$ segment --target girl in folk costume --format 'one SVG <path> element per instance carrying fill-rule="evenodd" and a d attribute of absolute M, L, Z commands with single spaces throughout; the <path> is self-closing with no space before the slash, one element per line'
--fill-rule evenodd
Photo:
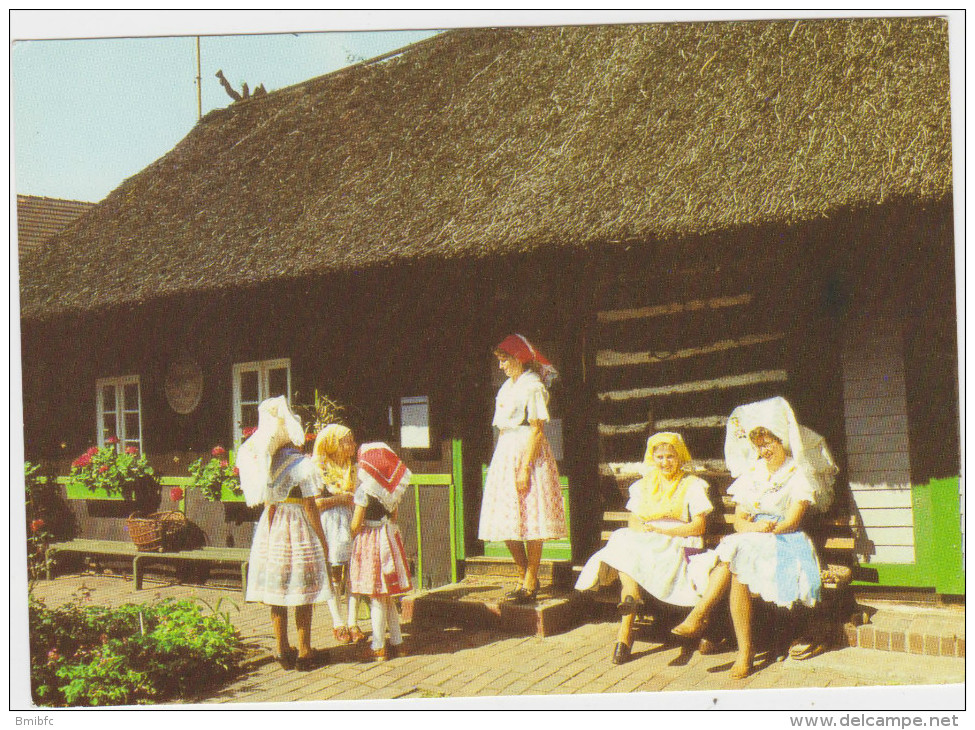
<path fill-rule="evenodd" d="M 326 495 L 315 500 L 321 514 L 321 522 L 328 546 L 329 562 L 338 585 L 344 585 L 349 588 L 349 562 L 352 542 L 351 527 L 353 499 L 356 484 L 354 458 L 356 445 L 352 431 L 341 424 L 330 424 L 319 433 L 314 444 L 314 458 L 322 472 Z M 341 616 L 335 598 L 327 601 L 333 622 L 333 633 L 336 640 L 343 644 L 356 643 L 367 638 L 358 625 L 358 609 L 360 597 L 348 590 L 348 626 Z"/>
<path fill-rule="evenodd" d="M 820 566 L 814 546 L 800 526 L 809 509 L 824 511 L 832 501 L 832 486 L 837 470 L 823 439 L 811 430 L 799 425 L 789 404 L 781 396 L 736 408 L 727 422 L 725 457 L 734 480 L 727 493 L 735 500 L 734 533 L 722 539 L 717 548 L 718 565 L 712 572 L 703 598 L 673 633 L 683 636 L 697 636 L 719 598 L 730 590 L 731 614 L 738 646 L 738 657 L 731 670 L 732 678 L 745 678 L 752 670 L 753 657 L 751 619 L 753 595 L 788 610 L 797 604 L 812 606 L 820 599 L 821 583 Z"/>
<path fill-rule="evenodd" d="M 311 645 L 312 604 L 330 599 L 332 592 L 327 567 L 327 548 L 314 498 L 322 491 L 321 475 L 316 465 L 296 447 L 304 444 L 304 432 L 298 418 L 292 413 L 284 395 L 263 401 L 260 405 L 257 431 L 239 448 L 237 460 L 244 496 L 249 507 L 264 503 L 265 508 L 255 529 L 250 556 L 246 595 L 246 601 L 259 601 L 271 606 L 271 622 L 276 641 L 278 662 L 285 668 L 310 669 L 314 661 Z M 289 646 L 287 634 L 287 606 L 294 606 L 299 645 L 297 651 Z"/>
<path fill-rule="evenodd" d="M 350 566 L 351 590 L 356 594 L 369 596 L 372 621 L 372 657 L 378 661 L 403 655 L 399 616 L 393 597 L 410 591 L 412 587 L 403 544 L 396 522 L 397 508 L 410 483 L 411 473 L 395 453 L 385 443 L 368 443 L 361 446 L 358 453 L 358 486 L 354 495 L 355 510 L 352 517 L 351 530 L 353 537 Z M 390 642 L 386 644 L 387 628 Z"/>
<path fill-rule="evenodd" d="M 487 475 L 482 502 L 478 538 L 484 541 L 505 541 L 520 573 L 521 584 L 505 597 L 513 603 L 530 603 L 535 600 L 539 583 L 537 575 L 544 540 L 563 538 L 567 533 L 558 473 L 554 456 L 543 430 L 544 423 L 549 420 L 547 406 L 549 395 L 546 385 L 557 375 L 554 367 L 522 335 L 510 335 L 494 349 L 500 368 L 508 378 L 497 394 L 493 424 L 500 432 L 495 451 Z"/>
<path fill-rule="evenodd" d="M 595 589 L 609 584 L 618 576 L 622 585 L 621 601 L 618 607 L 622 618 L 612 662 L 620 665 L 629 659 L 632 645 L 632 624 L 641 601 L 639 586 L 660 601 L 679 606 L 693 606 L 700 599 L 715 561 L 712 553 L 704 553 L 702 536 L 706 528 L 706 517 L 714 509 L 708 497 L 706 481 L 686 472 L 691 456 L 681 435 L 662 431 L 648 439 L 644 460 L 646 475 L 630 487 L 626 508 L 630 513 L 628 526 L 614 532 L 605 546 L 591 557 L 582 570 L 576 585 L 577 590 Z"/>

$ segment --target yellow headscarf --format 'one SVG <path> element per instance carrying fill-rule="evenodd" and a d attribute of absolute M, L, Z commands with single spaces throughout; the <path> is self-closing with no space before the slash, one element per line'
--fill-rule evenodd
<path fill-rule="evenodd" d="M 683 507 L 684 497 L 688 483 L 684 478 L 687 474 L 684 467 L 691 461 L 691 456 L 681 436 L 672 432 L 659 432 L 648 439 L 644 460 L 646 475 L 634 485 L 637 499 L 636 508 L 632 511 L 643 520 L 666 518 L 684 520 Z M 672 446 L 676 452 L 679 462 L 678 470 L 673 480 L 667 479 L 656 466 L 653 460 L 654 447 L 665 444 Z"/>
<path fill-rule="evenodd" d="M 346 464 L 338 463 L 335 458 L 339 448 L 340 441 L 352 431 L 348 428 L 339 424 L 329 424 L 317 435 L 313 451 L 315 460 L 322 472 L 325 485 L 329 492 L 333 494 L 342 494 L 354 492 L 355 483 L 353 464 L 351 458 Z"/>

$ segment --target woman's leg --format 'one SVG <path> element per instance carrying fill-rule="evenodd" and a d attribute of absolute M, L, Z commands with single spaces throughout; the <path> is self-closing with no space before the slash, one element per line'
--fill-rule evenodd
<path fill-rule="evenodd" d="M 295 618 L 298 637 L 298 654 L 299 658 L 304 658 L 308 657 L 312 654 L 311 641 L 313 605 L 309 604 L 295 607 Z"/>
<path fill-rule="evenodd" d="M 523 584 L 525 580 L 526 573 L 528 565 L 528 557 L 526 552 L 525 545 L 522 541 L 512 540 L 507 540 L 505 543 L 519 571 L 519 581 Z"/>
<path fill-rule="evenodd" d="M 523 588 L 529 592 L 537 590 L 539 585 L 538 572 L 540 564 L 543 545 L 543 541 L 539 540 L 531 540 L 526 542 L 526 568 L 523 580 Z"/>
<path fill-rule="evenodd" d="M 287 608 L 283 606 L 270 606 L 272 628 L 275 639 L 278 657 L 285 657 L 290 651 L 290 647 L 288 642 L 287 621 Z"/>
<path fill-rule="evenodd" d="M 738 679 L 746 678 L 751 671 L 753 655 L 751 632 L 752 598 L 748 587 L 733 575 L 731 582 L 730 594 L 729 598 L 732 620 L 738 646 L 738 656 L 731 670 L 731 677 Z"/>
<path fill-rule="evenodd" d="M 703 596 L 684 621 L 671 631 L 679 636 L 696 637 L 701 633 L 711 611 L 727 590 L 731 580 L 731 572 L 727 563 L 719 563 L 710 573 L 708 583 Z"/>

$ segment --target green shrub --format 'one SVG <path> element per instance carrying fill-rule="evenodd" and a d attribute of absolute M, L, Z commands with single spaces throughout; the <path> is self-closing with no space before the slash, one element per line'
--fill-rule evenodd
<path fill-rule="evenodd" d="M 36 704 L 47 706 L 95 706 L 145 704 L 197 695 L 205 685 L 221 682 L 237 673 L 242 654 L 240 637 L 225 613 L 204 614 L 200 605 L 194 601 L 169 599 L 156 604 L 126 604 L 116 609 L 72 603 L 53 609 L 32 598 L 29 609 L 32 690 Z"/>

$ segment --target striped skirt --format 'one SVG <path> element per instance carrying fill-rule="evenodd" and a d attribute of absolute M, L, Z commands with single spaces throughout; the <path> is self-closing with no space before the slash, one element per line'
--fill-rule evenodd
<path fill-rule="evenodd" d="M 306 605 L 325 601 L 332 596 L 324 551 L 320 542 L 301 505 L 292 503 L 278 503 L 275 508 L 273 523 L 268 520 L 269 510 L 265 509 L 256 527 L 251 549 L 245 600 L 280 606 Z"/>
<path fill-rule="evenodd" d="M 351 592 L 355 594 L 376 597 L 391 596 L 409 592 L 412 588 L 411 579 L 405 551 L 400 533 L 396 524 L 387 520 L 380 521 L 366 521 L 360 531 L 353 540 L 350 563 L 350 580 Z"/>

